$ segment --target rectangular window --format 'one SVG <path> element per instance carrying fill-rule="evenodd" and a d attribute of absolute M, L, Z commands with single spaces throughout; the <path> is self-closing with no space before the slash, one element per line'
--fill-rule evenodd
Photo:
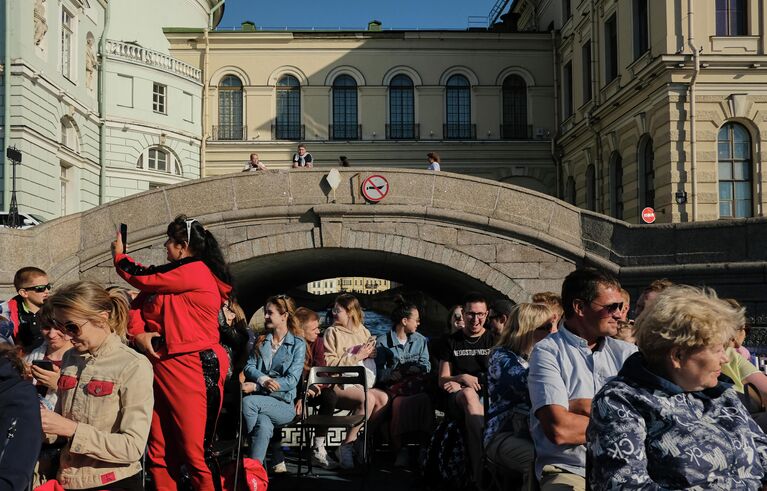
<path fill-rule="evenodd" d="M 62 8 L 61 15 L 61 48 L 60 71 L 67 79 L 73 79 L 72 69 L 73 65 L 72 55 L 73 57 L 74 29 L 74 19 L 72 14 L 65 9 Z"/>
<path fill-rule="evenodd" d="M 569 118 L 573 113 L 573 102 L 572 93 L 573 89 L 572 84 L 572 62 L 567 62 L 563 69 L 563 107 L 564 119 Z"/>
<path fill-rule="evenodd" d="M 571 5 L 571 1 L 569 0 L 563 0 L 562 4 L 563 6 L 563 23 L 568 21 L 572 15 Z"/>
<path fill-rule="evenodd" d="M 605 42 L 605 79 L 606 83 L 612 82 L 618 75 L 618 49 L 617 26 L 616 14 L 613 14 L 605 23 L 605 34 L 604 38 Z"/>
<path fill-rule="evenodd" d="M 148 169 L 166 172 L 168 170 L 167 165 L 167 155 L 164 151 L 157 149 L 153 148 L 148 150 Z"/>
<path fill-rule="evenodd" d="M 592 99 L 592 59 L 591 42 L 589 39 L 582 47 L 582 54 L 581 58 L 582 62 L 582 68 L 583 102 L 584 104 Z"/>
<path fill-rule="evenodd" d="M 183 91 L 182 96 L 182 108 L 184 112 L 183 115 L 184 120 L 190 122 L 194 122 L 193 98 L 192 94 Z"/>
<path fill-rule="evenodd" d="M 748 35 L 747 16 L 747 4 L 746 0 L 716 0 L 716 36 L 743 36 Z"/>
<path fill-rule="evenodd" d="M 116 104 L 119 106 L 133 108 L 133 77 L 125 75 L 117 74 L 116 85 L 114 93 L 116 98 Z"/>
<path fill-rule="evenodd" d="M 62 163 L 60 166 L 60 210 L 61 216 L 65 216 L 69 212 L 67 204 L 68 200 L 68 190 L 70 183 L 69 172 L 69 167 Z"/>
<path fill-rule="evenodd" d="M 633 0 L 633 15 L 634 59 L 636 60 L 646 52 L 649 48 L 649 30 L 648 7 L 648 0 Z"/>
<path fill-rule="evenodd" d="M 166 102 L 167 86 L 157 83 L 153 83 L 153 111 L 157 113 L 167 114 L 166 109 Z"/>

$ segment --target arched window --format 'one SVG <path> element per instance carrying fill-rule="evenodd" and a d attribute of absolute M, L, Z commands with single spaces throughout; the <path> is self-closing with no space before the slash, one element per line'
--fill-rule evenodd
<path fill-rule="evenodd" d="M 565 187 L 565 201 L 573 205 L 576 205 L 577 198 L 576 191 L 576 185 L 575 180 L 573 176 L 568 176 Z"/>
<path fill-rule="evenodd" d="M 349 75 L 344 74 L 339 76 L 334 80 L 332 88 L 333 94 L 333 122 L 330 133 L 333 140 L 355 140 L 360 139 L 360 133 L 358 123 L 357 94 L 357 84 L 354 78 Z"/>
<path fill-rule="evenodd" d="M 218 140 L 244 140 L 245 133 L 243 123 L 243 88 L 241 80 L 233 75 L 227 75 L 221 81 L 218 88 L 219 92 L 219 124 L 217 128 L 214 128 L 214 137 Z"/>
<path fill-rule="evenodd" d="M 610 157 L 610 183 L 611 213 L 614 218 L 623 220 L 623 210 L 624 206 L 623 201 L 623 173 L 622 158 L 618 152 L 613 152 Z"/>
<path fill-rule="evenodd" d="M 595 168 L 593 164 L 591 164 L 587 167 L 585 176 L 586 192 L 586 205 L 587 209 L 592 211 L 596 211 L 596 181 Z"/>
<path fill-rule="evenodd" d="M 520 76 L 514 75 L 510 75 L 504 80 L 502 92 L 503 96 L 503 118 L 502 135 L 503 139 L 526 139 L 531 137 L 527 122 L 527 87 L 525 82 Z"/>
<path fill-rule="evenodd" d="M 300 83 L 294 76 L 286 75 L 279 80 L 276 87 L 277 95 L 276 118 L 274 135 L 276 140 L 293 140 L 297 141 L 303 139 L 303 134 L 301 122 L 301 106 Z"/>
<path fill-rule="evenodd" d="M 474 139 L 474 129 L 471 123 L 471 103 L 470 84 L 468 80 L 465 76 L 456 74 L 450 77 L 446 84 L 446 122 L 444 132 L 445 139 Z"/>
<path fill-rule="evenodd" d="M 389 129 L 387 138 L 392 139 L 414 139 L 417 137 L 415 129 L 414 104 L 414 86 L 412 81 L 407 75 L 399 74 L 392 79 L 389 85 Z"/>
<path fill-rule="evenodd" d="M 60 141 L 63 146 L 70 149 L 76 153 L 80 152 L 79 138 L 75 124 L 72 118 L 68 116 L 65 116 L 60 119 Z"/>
<path fill-rule="evenodd" d="M 654 207 L 655 192 L 654 183 L 655 176 L 654 167 L 654 159 L 653 140 L 648 135 L 644 135 L 640 140 L 637 157 L 638 162 L 639 182 L 639 197 L 640 201 L 639 212 L 646 207 Z"/>
<path fill-rule="evenodd" d="M 183 173 L 181 163 L 172 152 L 165 148 L 160 146 L 154 146 L 146 149 L 139 155 L 136 167 L 139 169 L 161 172 L 181 176 Z"/>
<path fill-rule="evenodd" d="M 719 194 L 719 218 L 736 218 L 749 217 L 753 215 L 752 204 L 752 180 L 751 173 L 752 165 L 751 138 L 749 132 L 743 125 L 736 123 L 727 123 L 718 132 L 718 172 Z"/>

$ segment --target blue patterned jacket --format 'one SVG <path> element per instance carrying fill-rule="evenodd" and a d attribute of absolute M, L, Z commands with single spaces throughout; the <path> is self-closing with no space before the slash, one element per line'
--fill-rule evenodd
<path fill-rule="evenodd" d="M 760 490 L 767 463 L 767 438 L 750 416 L 729 384 L 722 382 L 713 388 L 698 392 L 684 392 L 680 387 L 648 370 L 641 354 L 637 353 L 627 359 L 618 376 L 606 384 L 593 399 L 591 419 L 587 430 L 588 476 L 591 490 L 653 490 L 674 489 L 697 490 Z"/>
<path fill-rule="evenodd" d="M 513 431 L 511 418 L 515 409 L 524 412 L 530 412 L 530 399 L 527 380 L 528 376 L 528 363 L 508 348 L 497 348 L 492 351 L 489 359 L 487 376 L 488 382 L 489 411 L 484 436 L 484 443 L 486 446 L 497 432 Z"/>

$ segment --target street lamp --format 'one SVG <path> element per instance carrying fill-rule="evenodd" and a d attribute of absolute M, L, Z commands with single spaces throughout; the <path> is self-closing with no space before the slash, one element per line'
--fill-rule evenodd
<path fill-rule="evenodd" d="M 675 200 L 678 205 L 682 205 L 686 203 L 687 201 L 687 195 L 686 191 L 677 191 L 675 194 Z"/>
<path fill-rule="evenodd" d="M 19 218 L 16 194 L 16 166 L 20 165 L 22 160 L 22 153 L 15 147 L 8 147 L 6 151 L 6 157 L 11 161 L 12 173 L 12 187 L 11 196 L 7 226 L 11 228 L 17 228 L 21 226 L 20 216 Z"/>

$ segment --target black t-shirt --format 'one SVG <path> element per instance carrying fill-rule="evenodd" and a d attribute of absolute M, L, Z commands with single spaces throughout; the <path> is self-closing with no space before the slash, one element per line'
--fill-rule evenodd
<path fill-rule="evenodd" d="M 313 162 L 313 159 L 311 154 L 307 152 L 302 156 L 297 153 L 294 153 L 293 158 L 293 162 L 298 164 L 299 167 L 303 167 L 307 166 Z"/>
<path fill-rule="evenodd" d="M 451 362 L 451 376 L 466 374 L 477 376 L 480 372 L 487 372 L 488 360 L 490 352 L 495 343 L 492 333 L 488 328 L 481 336 L 471 338 L 467 338 L 461 330 L 447 337 L 439 360 Z"/>

